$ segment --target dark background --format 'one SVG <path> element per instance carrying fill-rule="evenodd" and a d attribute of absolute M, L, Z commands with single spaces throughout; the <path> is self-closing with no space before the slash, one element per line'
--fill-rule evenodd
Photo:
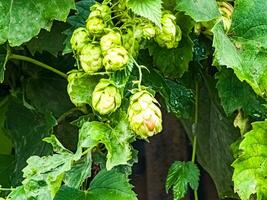
<path fill-rule="evenodd" d="M 162 133 L 155 136 L 149 139 L 149 143 L 143 141 L 139 141 L 134 145 L 139 151 L 139 163 L 134 166 L 134 174 L 132 177 L 132 182 L 138 195 L 138 200 L 172 200 L 171 194 L 166 194 L 165 187 L 165 182 L 168 170 L 168 169 L 173 162 L 177 160 L 186 161 L 191 160 L 191 145 L 181 124 L 177 118 L 170 114 L 163 113 L 163 124 L 164 128 Z M 199 200 L 215 200 L 219 199 L 213 182 L 208 174 L 198 165 L 200 167 L 201 171 L 200 183 L 198 193 Z M 184 199 L 187 200 L 194 200 L 191 190 Z"/>

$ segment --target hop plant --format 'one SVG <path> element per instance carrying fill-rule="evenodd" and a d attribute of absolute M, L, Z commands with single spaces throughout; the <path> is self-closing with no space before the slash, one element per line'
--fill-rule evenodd
<path fill-rule="evenodd" d="M 106 71 L 114 71 L 123 70 L 128 62 L 129 60 L 128 52 L 127 51 L 124 47 L 120 46 L 116 47 L 109 49 L 104 57 L 103 61 L 103 65 L 105 66 Z"/>
<path fill-rule="evenodd" d="M 132 29 L 128 28 L 126 29 L 125 29 L 123 34 L 122 35 L 122 39 L 124 48 L 128 51 L 128 53 L 134 57 L 137 57 L 139 49 L 139 44 L 138 40 L 134 37 L 134 33 L 133 33 Z"/>
<path fill-rule="evenodd" d="M 156 31 L 155 27 L 152 23 L 147 20 L 143 20 L 142 18 L 142 22 L 137 25 L 136 28 L 135 33 L 135 37 L 138 38 L 150 39 L 155 37 Z"/>
<path fill-rule="evenodd" d="M 90 33 L 95 36 L 101 36 L 103 34 L 105 27 L 106 29 L 106 24 L 103 18 L 102 17 L 101 12 L 99 10 L 95 10 L 91 12 L 88 18 L 86 23 L 86 27 L 89 32 Z"/>
<path fill-rule="evenodd" d="M 109 114 L 116 111 L 120 106 L 121 104 L 121 100 L 122 98 L 119 90 L 111 80 L 107 79 L 101 79 L 99 83 L 96 86 L 93 92 L 92 97 L 92 103 L 94 110 L 98 112 L 99 114 L 104 115 Z"/>
<path fill-rule="evenodd" d="M 130 104 L 128 110 L 128 118 L 130 125 L 131 129 L 138 135 L 142 138 L 146 139 L 146 138 L 154 135 L 162 131 L 162 115 L 160 109 L 158 108 L 156 99 L 148 92 L 144 90 L 138 92 L 131 96 L 130 100 Z"/>
<path fill-rule="evenodd" d="M 165 12 L 162 17 L 161 22 L 162 28 L 156 28 L 156 35 L 155 40 L 161 47 L 165 47 L 169 49 L 178 47 L 179 40 L 180 42 L 182 36 L 182 32 L 180 28 L 176 23 L 176 17 L 172 14 L 169 12 Z"/>
<path fill-rule="evenodd" d="M 89 34 L 86 28 L 82 27 L 80 27 L 76 29 L 73 33 L 70 41 L 71 43 L 72 48 L 74 51 L 79 53 L 84 46 L 90 42 L 89 35 Z"/>
<path fill-rule="evenodd" d="M 104 55 L 105 54 L 106 54 L 108 50 L 112 48 L 112 47 L 121 46 L 122 44 L 121 40 L 121 36 L 120 33 L 114 31 L 110 31 L 110 32 L 103 36 L 102 37 L 100 40 L 100 45 Z"/>
<path fill-rule="evenodd" d="M 97 11 L 99 12 L 98 16 L 99 14 L 105 22 L 106 21 L 110 20 L 111 16 L 111 10 L 109 6 L 105 4 L 96 3 L 96 4 L 91 7 L 91 12 Z"/>
<path fill-rule="evenodd" d="M 90 74 L 98 71 L 103 67 L 102 62 L 103 58 L 102 57 L 102 53 L 101 49 L 99 45 L 94 43 L 90 43 L 92 44 L 88 44 L 82 49 L 79 57 L 80 63 L 82 67 L 85 72 Z"/>

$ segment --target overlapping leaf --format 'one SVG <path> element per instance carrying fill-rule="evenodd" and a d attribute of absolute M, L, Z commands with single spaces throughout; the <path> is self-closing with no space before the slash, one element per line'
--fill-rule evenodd
<path fill-rule="evenodd" d="M 190 16 L 197 22 L 209 21 L 214 19 L 220 16 L 220 14 L 215 0 L 176 0 L 176 9 L 177 11 L 181 11 Z"/>
<path fill-rule="evenodd" d="M 161 12 L 162 4 L 162 0 L 129 0 L 128 3 L 128 7 L 136 14 L 144 17 L 150 20 L 156 24 L 156 25 L 161 26 L 160 20 L 161 22 L 161 18 L 162 10 Z"/>
<path fill-rule="evenodd" d="M 238 148 L 242 151 L 236 161 L 231 165 L 234 167 L 233 182 L 234 180 L 235 191 L 238 193 L 242 200 L 249 200 L 252 194 L 256 194 L 258 199 L 267 199 L 267 182 L 266 178 L 267 170 L 267 166 L 266 162 L 267 156 L 267 120 L 261 121 L 252 123 L 253 129 L 249 132 L 245 134 L 245 137 Z"/>
<path fill-rule="evenodd" d="M 132 185 L 129 184 L 127 177 L 123 174 L 120 173 L 113 170 L 109 171 L 102 170 L 102 171 L 98 173 L 91 183 L 89 188 L 88 191 L 84 192 L 78 190 L 78 189 L 63 187 L 58 193 L 55 198 L 55 200 L 102 200 L 106 199 L 113 200 L 137 200 L 136 194 L 132 191 Z"/>
<path fill-rule="evenodd" d="M 214 38 L 213 45 L 215 48 L 215 60 L 221 65 L 225 65 L 228 67 L 233 69 L 238 78 L 242 81 L 246 81 L 254 90 L 257 94 L 265 98 L 267 93 L 267 71 L 266 64 L 267 50 L 266 52 L 267 44 L 267 36 L 266 38 L 267 30 L 266 26 L 267 24 L 267 12 L 266 14 L 267 2 L 264 0 L 259 0 L 245 1 L 237 0 L 233 15 L 232 25 L 229 34 L 230 37 L 226 36 L 220 23 L 213 28 Z"/>
<path fill-rule="evenodd" d="M 263 118 L 263 119 L 267 117 L 267 108 L 263 105 L 267 102 L 256 95 L 250 86 L 247 83 L 239 81 L 231 69 L 222 69 L 216 76 L 218 80 L 217 87 L 222 106 L 227 114 L 230 115 L 235 111 L 239 109 L 243 109 L 246 114 L 254 118 L 259 119 Z"/>
<path fill-rule="evenodd" d="M 25 42 L 30 40 L 33 37 L 37 35 L 42 28 L 49 30 L 51 27 L 53 20 L 65 21 L 71 9 L 75 8 L 74 0 L 53 0 L 41 1 L 37 0 L 27 1 L 19 1 L 7 0 L 1 2 L 0 11 L 0 44 L 5 43 L 7 40 L 11 46 L 18 46 Z"/>
<path fill-rule="evenodd" d="M 104 123 L 95 121 L 91 122 L 85 122 L 82 127 L 80 131 L 79 141 L 78 148 L 87 148 L 92 149 L 100 143 L 104 144 L 108 152 L 107 157 L 106 168 L 109 170 L 118 165 L 127 165 L 132 156 L 131 155 L 131 147 L 129 143 L 129 140 L 132 136 L 130 131 L 128 127 L 128 123 L 125 117 L 118 124 L 114 129 Z"/>

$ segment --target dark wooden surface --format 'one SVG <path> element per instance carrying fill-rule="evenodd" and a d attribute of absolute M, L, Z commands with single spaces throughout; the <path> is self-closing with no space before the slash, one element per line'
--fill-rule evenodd
<path fill-rule="evenodd" d="M 191 146 L 188 140 L 184 130 L 182 126 L 178 120 L 173 116 L 169 114 L 163 113 L 163 121 L 164 131 L 160 134 L 149 139 L 149 143 L 139 141 L 134 145 L 139 151 L 139 163 L 134 166 L 134 174 L 132 177 L 132 182 L 138 195 L 138 200 L 171 200 L 172 198 L 171 194 L 166 194 L 165 187 L 165 182 L 168 169 L 173 162 L 177 160 L 185 161 L 190 160 L 191 156 Z M 201 178 L 199 190 L 199 200 L 216 200 L 218 199 L 214 185 L 208 174 L 202 170 L 201 174 Z M 184 200 L 192 200 L 194 199 L 190 191 Z"/>

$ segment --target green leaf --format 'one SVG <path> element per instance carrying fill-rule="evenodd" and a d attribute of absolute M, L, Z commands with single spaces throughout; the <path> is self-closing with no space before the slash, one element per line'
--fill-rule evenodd
<path fill-rule="evenodd" d="M 91 176 L 91 169 L 92 161 L 91 154 L 89 154 L 87 155 L 78 161 L 75 162 L 72 166 L 71 170 L 70 170 L 66 173 L 64 178 L 64 182 L 66 186 L 79 189 L 82 184 L 87 178 Z"/>
<path fill-rule="evenodd" d="M 252 1 L 244 0 L 236 0 L 233 14 L 232 19 L 232 25 L 229 34 L 233 37 L 235 41 L 238 41 L 248 43 L 258 48 L 262 47 L 266 49 L 267 45 L 267 15 L 266 11 L 267 7 L 267 1 L 263 0 L 250 0 Z"/>
<path fill-rule="evenodd" d="M 55 197 L 54 200 L 87 200 L 86 195 L 86 193 L 77 189 L 64 186 L 63 185 Z"/>
<path fill-rule="evenodd" d="M 101 170 L 97 175 L 90 184 L 90 185 L 86 199 L 91 200 L 102 200 L 106 199 L 113 200 L 137 200 L 136 194 L 132 191 L 133 186 L 128 183 L 128 179 L 127 178 L 124 174 L 113 171 L 109 171 Z"/>
<path fill-rule="evenodd" d="M 250 117 L 258 118 L 262 119 L 267 118 L 267 108 L 263 105 L 267 103 L 267 102 L 255 94 L 251 87 L 246 83 L 241 81 L 237 78 L 232 70 L 223 68 L 221 71 L 216 74 L 218 81 L 216 86 L 218 90 L 219 96 L 221 100 L 222 105 L 227 115 L 231 115 L 235 111 L 242 108 L 246 114 L 252 116 Z"/>
<path fill-rule="evenodd" d="M 71 9 L 75 9 L 75 5 L 73 0 L 52 0 L 42 1 L 36 0 L 19 2 L 11 0 L 7 0 L 2 2 L 0 9 L 1 16 L 0 17 L 0 28 L 1 26 L 0 35 L 0 44 L 6 43 L 7 39 L 11 46 L 18 46 L 25 42 L 29 41 L 33 37 L 37 35 L 42 28 L 48 30 L 51 28 L 52 20 L 65 21 Z M 30 15 L 26 14 L 30 12 Z"/>
<path fill-rule="evenodd" d="M 179 47 L 172 49 L 168 49 L 160 47 L 156 44 L 157 43 L 152 42 L 148 44 L 149 53 L 153 58 L 153 62 L 156 67 L 162 72 L 164 76 L 168 77 L 173 78 L 181 77 L 188 69 L 189 63 L 192 60 L 193 56 L 192 50 L 193 46 L 193 44 L 189 36 L 189 32 L 190 33 L 193 26 L 193 23 L 191 19 L 181 13 L 180 13 L 176 16 L 177 18 L 177 23 L 181 28 L 183 33 L 182 38 L 182 39 L 179 43 Z"/>
<path fill-rule="evenodd" d="M 131 147 L 129 141 L 132 137 L 131 131 L 129 130 L 127 118 L 126 119 L 125 115 L 115 128 L 112 128 L 106 124 L 97 121 L 89 122 L 85 122 L 80 130 L 80 134 L 79 139 L 78 148 L 87 148 L 92 149 L 99 144 L 104 144 L 108 152 L 107 157 L 106 168 L 109 170 L 118 165 L 127 165 L 132 156 L 131 153 Z"/>
<path fill-rule="evenodd" d="M 232 37 L 234 38 L 229 38 L 224 32 L 222 25 L 220 23 L 215 26 L 212 30 L 214 34 L 213 46 L 215 47 L 215 51 L 214 55 L 216 64 L 217 63 L 220 65 L 226 66 L 233 69 L 237 77 L 242 81 L 246 81 L 253 89 L 257 94 L 267 99 L 267 70 L 266 66 L 267 58 L 267 52 L 259 47 L 264 44 L 256 45 L 253 41 Z M 254 24 L 253 26 L 249 23 L 246 22 L 250 20 L 244 20 L 238 27 L 242 27 L 246 26 L 250 27 L 250 30 L 254 29 Z M 246 6 L 251 7 L 250 3 Z"/>
<path fill-rule="evenodd" d="M 3 98 L 0 98 L 0 154 L 9 155 L 11 154 L 12 148 L 12 143 L 10 139 L 10 138 L 7 137 L 8 135 L 7 131 L 5 127 L 5 123 L 6 117 L 5 115 L 7 111 L 8 107 L 9 103 L 8 105 L 9 96 L 7 96 Z"/>
<path fill-rule="evenodd" d="M 166 183 L 166 190 L 169 191 L 172 187 L 173 189 L 174 200 L 179 200 L 183 198 L 186 194 L 188 190 L 188 184 L 193 190 L 197 190 L 197 189 L 199 185 L 199 177 L 200 173 L 198 167 L 192 162 L 187 162 L 175 161 L 171 166 L 168 172 Z"/>
<path fill-rule="evenodd" d="M 92 99 L 92 94 L 96 85 L 98 84 L 100 77 L 98 76 L 91 76 L 83 72 L 80 72 L 75 70 L 71 72 L 68 77 L 68 93 L 72 102 L 77 106 L 81 106 L 85 104 L 87 104 L 91 105 Z"/>
<path fill-rule="evenodd" d="M 27 161 L 28 165 L 23 170 L 23 177 L 25 178 L 23 181 L 24 189 L 28 198 L 33 197 L 38 199 L 42 199 L 53 200 L 53 198 L 61 186 L 63 178 L 65 172 L 71 169 L 71 165 L 73 157 L 73 154 L 53 154 L 55 155 L 45 157 L 31 156 Z"/>
<path fill-rule="evenodd" d="M 0 46 L 0 82 L 1 84 L 4 80 L 4 74 L 6 67 L 6 66 L 8 59 L 8 51 L 2 46 Z"/>
<path fill-rule="evenodd" d="M 234 168 L 234 172 L 233 176 L 234 186 L 235 191 L 238 193 L 242 200 L 248 200 L 252 194 L 257 194 L 257 199 L 267 199 L 267 183 L 266 178 L 267 168 L 266 163 L 267 153 L 267 120 L 263 121 L 260 121 L 252 123 L 253 128 L 250 132 L 246 133 L 244 138 L 239 147 L 241 151 L 239 156 L 232 165 Z"/>
<path fill-rule="evenodd" d="M 127 178 L 124 174 L 117 172 L 113 170 L 110 171 L 102 170 L 97 175 L 92 181 L 90 185 L 89 190 L 84 192 L 77 189 L 66 187 L 62 187 L 60 191 L 56 194 L 55 200 L 111 200 L 137 200 L 136 194 L 132 191 L 132 185 L 130 185 Z"/>
<path fill-rule="evenodd" d="M 220 15 L 217 5 L 215 0 L 176 0 L 176 10 L 179 11 L 185 12 L 186 15 L 188 15 L 194 19 L 194 21 L 198 22 L 209 21 L 219 17 Z"/>
<path fill-rule="evenodd" d="M 0 155 L 0 187 L 10 187 L 11 185 L 10 181 L 11 181 L 12 174 L 14 165 L 14 157 L 10 155 Z"/>
<path fill-rule="evenodd" d="M 63 44 L 66 39 L 66 35 L 62 33 L 66 28 L 67 27 L 65 23 L 55 22 L 54 23 L 50 31 L 50 32 L 46 30 L 41 30 L 37 37 L 35 37 L 25 44 L 32 55 L 35 55 L 36 52 L 41 53 L 43 53 L 43 51 L 47 51 L 48 52 L 56 57 L 58 56 L 59 52 L 62 52 L 64 48 Z"/>
<path fill-rule="evenodd" d="M 70 100 L 66 89 L 67 85 L 67 81 L 56 75 L 42 71 L 31 71 L 30 73 L 31 77 L 27 79 L 23 82 L 25 95 L 25 100 L 38 111 L 42 113 L 52 112 L 54 116 L 58 118 L 60 116 L 67 111 L 74 107 Z"/>
<path fill-rule="evenodd" d="M 161 26 L 162 5 L 162 1 L 160 0 L 129 0 L 128 3 L 128 7 L 136 14 L 144 17 L 150 20 L 156 24 L 157 26 Z"/>
<path fill-rule="evenodd" d="M 238 129 L 234 128 L 232 121 L 227 118 L 224 113 L 223 109 L 219 104 L 215 86 L 216 82 L 207 75 L 203 76 L 204 81 L 199 83 L 199 97 L 198 124 L 194 126 L 194 120 L 182 120 L 187 133 L 192 142 L 193 140 L 193 135 L 192 128 L 196 127 L 197 141 L 197 159 L 201 166 L 209 173 L 215 184 L 219 197 L 222 198 L 228 197 L 229 198 L 237 198 L 234 194 L 232 180 L 231 182 L 233 170 L 231 167 L 231 163 L 233 162 L 233 157 L 229 146 L 240 136 Z"/>
<path fill-rule="evenodd" d="M 42 141 L 43 138 L 50 135 L 52 131 L 52 129 L 56 124 L 54 117 L 50 114 L 41 114 L 35 111 L 30 110 L 14 100 L 10 100 L 8 109 L 6 113 L 6 127 L 9 135 L 12 140 L 14 146 L 15 154 L 15 168 L 14 173 L 12 176 L 12 181 L 13 185 L 17 185 L 20 181 L 22 175 L 21 171 L 26 165 L 26 160 L 32 155 L 44 155 L 51 152 L 51 150 L 47 144 Z"/>

